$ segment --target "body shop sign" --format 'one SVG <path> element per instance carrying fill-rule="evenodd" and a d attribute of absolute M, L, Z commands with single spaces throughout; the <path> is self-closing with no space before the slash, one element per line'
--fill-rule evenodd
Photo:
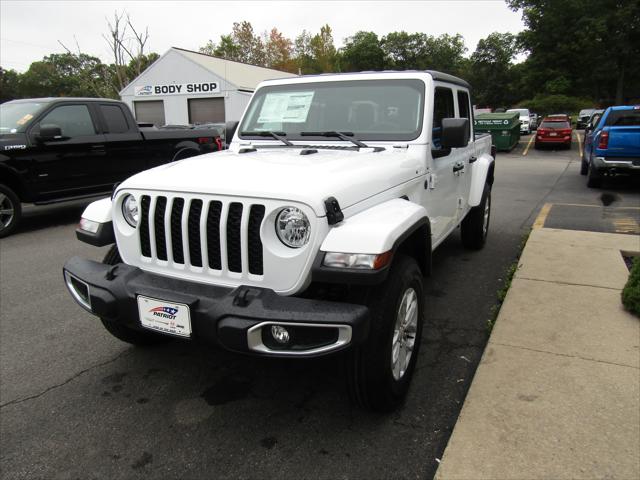
<path fill-rule="evenodd" d="M 220 86 L 215 82 L 206 82 L 204 83 L 170 84 L 168 85 L 145 85 L 135 86 L 134 91 L 135 96 L 150 96 L 173 95 L 181 95 L 220 93 Z"/>

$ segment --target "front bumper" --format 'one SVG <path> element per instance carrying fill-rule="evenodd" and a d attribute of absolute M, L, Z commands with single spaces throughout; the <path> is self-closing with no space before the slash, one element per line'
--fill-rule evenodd
<path fill-rule="evenodd" d="M 367 306 L 293 297 L 280 296 L 270 289 L 243 286 L 231 288 L 203 284 L 151 274 L 123 263 L 113 266 L 73 256 L 65 265 L 63 271 L 67 286 L 74 299 L 84 308 L 95 315 L 140 331 L 148 331 L 140 321 L 137 298 L 143 296 L 189 306 L 192 333 L 190 339 L 221 346 L 233 351 L 262 356 L 289 357 L 312 357 L 332 353 L 366 340 L 369 328 L 369 312 Z M 266 338 L 274 324 L 291 330 L 291 343 L 283 347 Z"/>

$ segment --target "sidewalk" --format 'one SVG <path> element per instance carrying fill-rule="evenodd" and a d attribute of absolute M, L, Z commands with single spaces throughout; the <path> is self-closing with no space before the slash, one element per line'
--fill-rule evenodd
<path fill-rule="evenodd" d="M 436 475 L 437 480 L 462 479 L 583 479 L 597 478 L 640 479 L 640 320 L 623 310 L 619 295 L 629 275 L 619 251 L 640 252 L 639 236 L 541 228 L 533 230 L 521 257 L 518 268 Z"/>

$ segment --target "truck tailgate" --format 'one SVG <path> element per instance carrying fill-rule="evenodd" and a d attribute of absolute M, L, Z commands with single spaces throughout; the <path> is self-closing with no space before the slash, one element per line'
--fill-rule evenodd
<path fill-rule="evenodd" d="M 613 156 L 636 157 L 640 157 L 640 126 L 613 126 L 608 128 L 609 136 L 607 154 Z"/>

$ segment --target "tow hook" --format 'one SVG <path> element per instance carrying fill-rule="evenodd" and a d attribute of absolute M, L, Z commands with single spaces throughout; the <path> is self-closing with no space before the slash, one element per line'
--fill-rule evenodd
<path fill-rule="evenodd" d="M 246 307 L 250 304 L 252 300 L 260 295 L 260 290 L 253 289 L 249 288 L 243 288 L 241 287 L 234 296 L 233 303 L 234 306 L 242 307 Z"/>

